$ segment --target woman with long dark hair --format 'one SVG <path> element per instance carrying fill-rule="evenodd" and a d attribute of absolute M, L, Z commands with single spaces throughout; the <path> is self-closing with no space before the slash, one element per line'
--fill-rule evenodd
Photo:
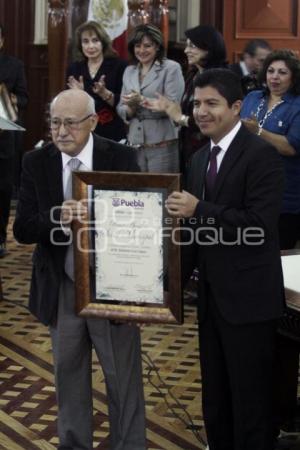
<path fill-rule="evenodd" d="M 209 25 L 200 25 L 185 31 L 186 43 L 185 53 L 187 57 L 189 68 L 186 78 L 185 85 L 185 90 L 180 102 L 172 102 L 164 96 L 160 95 L 155 99 L 147 100 L 143 105 L 153 111 L 163 111 L 167 113 L 172 120 L 180 126 L 179 139 L 180 145 L 181 167 L 183 173 L 192 154 L 207 142 L 207 138 L 202 135 L 193 118 L 193 82 L 196 75 L 207 69 L 226 66 L 226 50 L 224 40 L 221 34 L 213 27 Z"/>

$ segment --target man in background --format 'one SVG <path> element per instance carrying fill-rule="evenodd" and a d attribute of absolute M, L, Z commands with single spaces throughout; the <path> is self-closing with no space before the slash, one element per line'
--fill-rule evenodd
<path fill-rule="evenodd" d="M 241 80 L 244 95 L 245 95 L 253 90 L 260 89 L 261 87 L 257 76 L 262 67 L 264 61 L 266 57 L 272 50 L 271 46 L 266 40 L 262 39 L 253 39 L 248 42 L 244 48 L 242 58 L 240 62 L 229 65 L 229 68 L 237 74 Z"/>
<path fill-rule="evenodd" d="M 11 201 L 13 190 L 14 180 L 18 178 L 18 174 L 20 166 L 21 136 L 17 132 L 9 131 L 1 131 L 0 134 L 0 258 L 6 255 L 6 247 L 7 227 L 9 218 Z M 4 28 L 0 23 L 0 83 L 4 83 L 10 95 L 9 96 L 18 116 L 22 109 L 27 105 L 28 97 L 23 63 L 19 59 L 5 54 L 3 50 L 4 44 Z"/>

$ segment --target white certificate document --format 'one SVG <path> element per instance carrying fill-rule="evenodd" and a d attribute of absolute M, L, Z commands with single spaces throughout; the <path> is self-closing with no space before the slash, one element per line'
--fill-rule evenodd
<path fill-rule="evenodd" d="M 100 300 L 116 300 L 122 302 L 163 303 L 163 238 L 162 234 L 163 214 L 163 195 L 159 192 L 143 192 L 94 189 L 95 240 L 95 272 L 96 298 Z"/>
<path fill-rule="evenodd" d="M 300 294 L 300 280 L 299 276 L 300 270 L 300 255 L 285 255 L 281 257 L 283 273 L 284 281 L 284 287 L 294 291 Z"/>

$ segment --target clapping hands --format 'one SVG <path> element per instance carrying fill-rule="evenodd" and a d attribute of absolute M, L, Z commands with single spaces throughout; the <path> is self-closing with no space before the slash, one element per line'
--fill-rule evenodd
<path fill-rule="evenodd" d="M 107 91 L 105 81 L 105 75 L 101 75 L 100 79 L 93 84 L 93 92 L 100 96 L 101 97 L 103 97 L 107 95 Z"/>
<path fill-rule="evenodd" d="M 144 99 L 144 97 L 139 93 L 135 91 L 131 91 L 131 93 L 122 96 L 122 102 L 126 105 L 131 108 L 135 108 L 141 104 Z"/>
<path fill-rule="evenodd" d="M 247 127 L 249 131 L 255 134 L 258 134 L 259 129 L 259 125 L 257 119 L 253 116 L 252 116 L 249 118 L 242 119 L 243 124 Z"/>
<path fill-rule="evenodd" d="M 71 89 L 79 89 L 84 90 L 84 87 L 83 76 L 79 76 L 79 80 L 78 80 L 73 76 L 69 76 L 68 79 L 67 86 Z"/>
<path fill-rule="evenodd" d="M 162 95 L 158 93 L 156 95 L 157 98 L 145 98 L 142 103 L 142 106 L 154 112 L 165 112 L 174 122 L 178 122 L 182 115 L 181 107 L 179 103 L 173 101 Z"/>

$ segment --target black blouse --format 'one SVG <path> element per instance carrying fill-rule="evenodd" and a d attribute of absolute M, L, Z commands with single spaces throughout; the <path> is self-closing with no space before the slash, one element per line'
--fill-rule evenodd
<path fill-rule="evenodd" d="M 108 58 L 104 58 L 103 62 L 93 78 L 91 77 L 88 69 L 87 60 L 77 61 L 71 64 L 67 71 L 67 80 L 69 76 L 73 76 L 78 80 L 81 75 L 83 77 L 84 87 L 85 91 L 95 100 L 95 107 L 98 118 L 98 123 L 95 131 L 98 135 L 117 141 L 126 138 L 126 132 L 124 122 L 117 114 L 115 106 L 118 104 L 122 87 L 123 74 L 127 65 L 126 61 L 116 57 L 112 57 Z M 114 93 L 114 106 L 112 107 L 99 96 L 93 92 L 93 86 L 94 82 L 99 80 L 102 75 L 105 75 L 106 88 Z"/>

